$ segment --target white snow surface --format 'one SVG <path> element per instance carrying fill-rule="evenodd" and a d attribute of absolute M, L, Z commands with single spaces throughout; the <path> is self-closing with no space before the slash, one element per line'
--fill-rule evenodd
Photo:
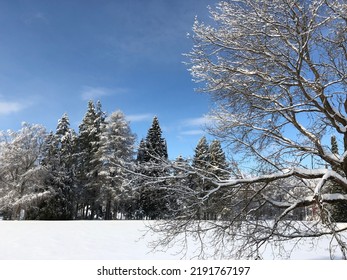
<path fill-rule="evenodd" d="M 150 234 L 143 236 L 147 232 L 146 222 L 142 221 L 0 221 L 0 259 L 3 260 L 165 260 L 194 259 L 196 249 L 194 242 L 190 242 L 190 246 L 186 255 L 177 254 L 180 248 L 172 248 L 165 252 L 152 252 L 147 243 L 154 239 L 156 235 Z M 291 259 L 329 259 L 330 257 L 328 249 L 329 239 L 322 239 L 314 248 L 310 242 L 299 244 L 298 248 L 292 252 Z M 273 259 L 272 253 L 277 248 L 269 246 L 261 256 L 265 259 Z"/>

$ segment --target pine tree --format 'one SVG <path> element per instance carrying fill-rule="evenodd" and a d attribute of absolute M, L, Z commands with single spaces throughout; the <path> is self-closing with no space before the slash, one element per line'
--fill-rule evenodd
<path fill-rule="evenodd" d="M 203 136 L 199 141 L 195 149 L 192 166 L 197 169 L 203 171 L 203 170 L 207 170 L 207 168 L 209 161 L 209 146 L 207 142 L 207 140 L 205 136 Z"/>
<path fill-rule="evenodd" d="M 99 171 L 99 174 L 101 178 L 102 186 L 100 192 L 100 204 L 103 205 L 104 210 L 104 219 L 111 219 L 115 217 L 117 213 L 126 213 L 127 204 L 131 198 L 131 190 L 128 183 L 129 177 L 125 169 L 127 168 L 133 160 L 135 135 L 131 131 L 129 124 L 126 120 L 124 114 L 120 111 L 116 111 L 110 115 L 103 127 L 99 150 L 101 162 L 102 164 Z"/>
<path fill-rule="evenodd" d="M 333 135 L 331 138 L 331 150 L 334 155 L 338 155 L 339 153 L 338 148 L 338 144 L 336 138 L 337 137 Z"/>
<path fill-rule="evenodd" d="M 207 140 L 204 135 L 198 142 L 197 146 L 196 146 L 192 164 L 193 169 L 195 170 L 195 174 L 191 175 L 191 188 L 200 193 L 201 199 L 205 196 L 205 192 L 207 189 L 208 183 L 205 177 L 209 176 L 208 175 L 209 159 L 209 146 Z M 197 219 L 207 218 L 206 215 L 206 210 L 207 206 L 205 201 L 198 200 L 200 202 L 195 203 L 196 207 Z"/>
<path fill-rule="evenodd" d="M 56 141 L 58 142 L 59 160 L 61 183 L 61 187 L 58 194 L 60 195 L 61 199 L 61 219 L 72 219 L 74 216 L 75 192 L 75 167 L 76 163 L 74 161 L 75 142 L 74 140 L 76 136 L 74 130 L 70 128 L 70 124 L 69 119 L 67 114 L 64 114 L 58 123 L 55 135 Z"/>
<path fill-rule="evenodd" d="M 336 222 L 347 222 L 347 203 L 343 201 L 338 201 L 329 206 L 328 204 L 328 210 L 330 213 L 332 219 Z M 333 193 L 347 194 L 347 193 L 344 188 L 339 185 L 338 183 L 334 182 L 330 182 L 328 190 L 328 192 Z M 335 136 L 331 136 L 331 150 L 334 155 L 338 157 L 339 155 L 338 145 L 337 140 Z M 342 168 L 336 167 L 338 166 L 333 166 L 332 169 L 337 172 L 341 174 L 343 177 L 343 173 Z"/>
<path fill-rule="evenodd" d="M 73 219 L 74 215 L 74 186 L 73 184 L 74 180 L 72 156 L 73 143 L 72 139 L 74 133 L 70 126 L 68 117 L 65 113 L 58 122 L 57 128 L 55 134 L 52 132 L 48 134 L 45 141 L 43 157 L 41 164 L 45 169 L 47 171 L 45 181 L 46 189 L 51 191 L 52 195 L 45 200 L 42 200 L 39 206 L 34 209 L 29 213 L 31 219 L 60 220 L 66 220 Z"/>
<path fill-rule="evenodd" d="M 229 175 L 228 168 L 228 163 L 227 163 L 224 151 L 222 149 L 220 141 L 216 140 L 213 140 L 210 145 L 209 147 L 208 154 L 209 172 L 216 176 L 218 180 L 224 180 L 228 179 Z"/>
<path fill-rule="evenodd" d="M 159 124 L 158 118 L 155 116 L 153 120 L 151 128 L 148 131 L 147 136 L 145 141 L 146 145 L 145 156 L 145 161 L 156 162 L 160 162 L 163 160 L 167 160 L 168 158 L 167 145 L 166 141 L 162 136 L 162 131 Z"/>
<path fill-rule="evenodd" d="M 171 174 L 173 174 L 172 178 L 169 183 L 170 184 L 169 195 L 170 199 L 169 200 L 169 207 L 172 213 L 173 218 L 179 218 L 187 209 L 192 207 L 197 202 L 193 200 L 195 199 L 191 199 L 186 196 L 186 190 L 189 190 L 189 186 L 191 186 L 191 176 L 188 175 L 191 170 L 191 166 L 188 160 L 179 155 L 172 164 L 173 168 Z M 184 187 L 182 190 L 182 185 Z"/>
<path fill-rule="evenodd" d="M 100 167 L 100 158 L 98 158 L 98 152 L 100 144 L 100 140 L 101 128 L 103 125 L 105 115 L 101 110 L 101 105 L 99 101 L 96 110 L 93 102 L 89 100 L 87 111 L 79 128 L 79 134 L 77 140 L 77 178 L 79 187 L 78 196 L 79 203 L 80 217 L 85 218 L 94 219 L 94 217 L 99 215 L 100 205 L 96 202 L 99 200 L 100 190 L 100 184 L 98 174 L 98 170 Z"/>
<path fill-rule="evenodd" d="M 146 143 L 145 139 L 141 139 L 138 150 L 137 155 L 136 161 L 139 163 L 142 163 L 148 161 L 146 158 Z"/>
<path fill-rule="evenodd" d="M 220 141 L 214 139 L 209 146 L 208 155 L 208 166 L 209 176 L 214 177 L 214 179 L 220 181 L 225 180 L 229 178 L 228 165 L 226 161 L 225 153 L 222 149 Z M 223 195 L 222 191 L 219 191 L 210 196 L 207 202 L 209 208 L 206 219 L 213 219 L 215 220 L 222 215 L 222 206 L 218 203 Z M 215 187 L 211 184 L 205 189 L 209 190 Z"/>
<path fill-rule="evenodd" d="M 196 147 L 192 165 L 196 174 L 192 175 L 191 184 L 192 188 L 201 193 L 201 199 L 204 197 L 198 210 L 198 219 L 202 218 L 207 220 L 216 219 L 220 215 L 221 209 L 219 209 L 218 199 L 222 194 L 219 192 L 205 198 L 206 194 L 214 187 L 212 180 L 223 180 L 228 179 L 228 163 L 227 165 L 225 154 L 221 147 L 221 143 L 217 140 L 213 140 L 209 146 L 205 135 L 199 141 Z"/>
<path fill-rule="evenodd" d="M 139 211 L 146 217 L 150 219 L 155 219 L 167 217 L 169 216 L 168 204 L 167 197 L 168 199 L 167 182 L 155 179 L 167 175 L 165 164 L 168 158 L 167 146 L 166 141 L 162 136 L 162 131 L 159 124 L 158 118 L 154 117 L 152 124 L 147 133 L 145 140 L 141 141 L 137 157 L 138 161 L 138 172 L 150 177 L 152 182 L 149 184 L 144 182 L 140 175 L 138 183 L 140 185 L 139 198 Z"/>

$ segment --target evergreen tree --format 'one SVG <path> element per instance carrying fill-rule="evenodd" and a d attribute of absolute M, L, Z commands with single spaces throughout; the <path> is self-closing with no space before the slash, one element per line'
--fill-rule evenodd
<path fill-rule="evenodd" d="M 208 154 L 209 172 L 213 174 L 218 180 L 224 180 L 228 179 L 229 175 L 228 168 L 228 163 L 227 163 L 224 151 L 222 149 L 220 141 L 216 140 L 213 140 L 210 145 L 209 147 Z"/>
<path fill-rule="evenodd" d="M 179 155 L 173 163 L 172 179 L 170 181 L 170 187 L 169 191 L 170 193 L 169 208 L 173 214 L 173 218 L 179 218 L 182 214 L 188 208 L 194 207 L 196 203 L 195 199 L 190 199 L 186 196 L 186 192 L 192 184 L 191 180 L 191 176 L 188 175 L 191 170 L 191 166 L 188 160 Z M 181 187 L 184 186 L 184 188 Z"/>
<path fill-rule="evenodd" d="M 331 150 L 334 155 L 338 155 L 339 153 L 338 148 L 338 144 L 336 138 L 337 137 L 333 135 L 331 138 Z"/>
<path fill-rule="evenodd" d="M 198 219 L 207 219 L 205 220 L 217 219 L 217 216 L 220 216 L 222 211 L 219 207 L 218 200 L 221 196 L 221 191 L 208 196 L 208 199 L 203 197 L 214 187 L 212 180 L 223 180 L 228 179 L 228 163 L 227 165 L 225 154 L 221 147 L 220 141 L 214 139 L 209 146 L 205 135 L 199 141 L 196 147 L 192 165 L 195 171 L 195 174 L 191 176 L 191 187 L 200 193 L 201 203 L 197 210 L 197 215 Z"/>
<path fill-rule="evenodd" d="M 209 146 L 208 155 L 208 161 L 209 159 L 208 166 L 209 175 L 216 180 L 220 181 L 225 180 L 229 178 L 228 165 L 226 161 L 225 153 L 222 149 L 220 141 L 214 139 Z M 212 219 L 216 220 L 217 218 L 221 216 L 223 210 L 223 206 L 218 203 L 223 195 L 222 191 L 218 191 L 213 194 L 207 201 L 208 207 L 209 208 L 206 219 Z M 209 190 L 215 187 L 211 184 L 205 189 Z"/>
<path fill-rule="evenodd" d="M 198 193 L 200 193 L 200 197 L 198 199 L 197 203 L 193 203 L 196 205 L 196 218 L 201 219 L 206 218 L 206 208 L 207 206 L 205 201 L 201 201 L 202 197 L 206 194 L 204 193 L 207 189 L 208 183 L 205 179 L 205 176 L 208 176 L 209 158 L 209 146 L 207 140 L 204 135 L 198 142 L 197 146 L 196 146 L 192 164 L 195 174 L 191 175 L 191 188 L 195 190 Z"/>
<path fill-rule="evenodd" d="M 61 187 L 58 193 L 61 199 L 61 211 L 60 211 L 62 219 L 72 219 L 74 216 L 75 190 L 75 164 L 73 155 L 75 150 L 75 142 L 74 140 L 76 136 L 74 130 L 70 128 L 70 124 L 69 119 L 67 114 L 64 114 L 58 123 L 55 135 L 56 140 L 58 144 L 59 158 L 58 157 L 59 169 L 59 174 L 61 178 Z"/>
<path fill-rule="evenodd" d="M 103 127 L 99 151 L 102 165 L 99 171 L 102 184 L 100 196 L 100 204 L 103 205 L 104 210 L 104 219 L 113 219 L 117 213 L 126 213 L 127 203 L 131 203 L 131 190 L 129 187 L 129 176 L 125 169 L 133 161 L 135 136 L 131 131 L 129 124 L 126 120 L 124 114 L 120 111 L 116 111 L 110 115 Z"/>
<path fill-rule="evenodd" d="M 166 163 L 168 156 L 166 140 L 162 136 L 162 131 L 159 124 L 158 118 L 154 117 L 151 127 L 149 129 L 145 140 L 141 141 L 137 157 L 138 161 L 138 171 L 150 178 L 150 183 L 146 182 L 140 177 L 138 184 L 140 184 L 139 197 L 139 211 L 147 218 L 152 219 L 165 218 L 169 216 L 167 182 L 164 180 L 159 180 L 158 178 L 167 175 Z"/>
<path fill-rule="evenodd" d="M 94 217 L 100 215 L 100 205 L 96 202 L 99 200 L 100 190 L 100 185 L 98 173 L 98 169 L 100 168 L 100 158 L 98 158 L 98 152 L 100 144 L 100 137 L 105 115 L 101 110 L 101 105 L 99 101 L 96 110 L 93 102 L 89 100 L 87 111 L 79 128 L 79 134 L 77 140 L 77 174 L 78 186 L 79 216 L 82 218 L 94 219 Z"/>
<path fill-rule="evenodd" d="M 140 163 L 142 163 L 148 161 L 147 159 L 146 161 L 146 143 L 145 139 L 141 139 L 138 150 L 137 155 L 136 161 Z"/>
<path fill-rule="evenodd" d="M 209 161 L 209 146 L 207 142 L 207 140 L 205 136 L 203 136 L 199 141 L 195 149 L 192 166 L 197 169 L 203 171 L 203 170 L 207 170 L 207 168 Z"/>
<path fill-rule="evenodd" d="M 347 222 L 347 203 L 344 201 L 337 201 L 332 204 L 328 205 L 327 209 L 330 213 L 331 218 L 336 222 Z M 344 188 L 339 185 L 338 183 L 334 182 L 330 182 L 329 187 L 327 191 L 330 193 L 345 194 L 347 194 L 347 193 Z M 338 144 L 335 136 L 331 136 L 331 150 L 334 155 L 338 157 L 339 157 L 339 155 Z M 343 176 L 343 171 L 341 170 L 343 169 L 338 166 L 333 166 L 332 169 L 337 172 L 341 175 Z"/>
<path fill-rule="evenodd" d="M 160 162 L 163 160 L 167 160 L 168 158 L 167 145 L 166 141 L 162 136 L 162 131 L 159 124 L 158 118 L 155 116 L 153 120 L 151 128 L 148 131 L 146 139 L 145 161 L 156 162 Z"/>
<path fill-rule="evenodd" d="M 46 137 L 45 146 L 42 162 L 42 166 L 46 169 L 47 173 L 45 180 L 46 188 L 52 192 L 52 196 L 45 200 L 42 200 L 39 206 L 35 210 L 30 212 L 31 219 L 68 220 L 74 218 L 74 182 L 73 163 L 72 159 L 73 153 L 73 137 L 74 133 L 70 126 L 68 117 L 65 113 L 58 122 L 57 128 L 55 134 L 51 133 Z"/>

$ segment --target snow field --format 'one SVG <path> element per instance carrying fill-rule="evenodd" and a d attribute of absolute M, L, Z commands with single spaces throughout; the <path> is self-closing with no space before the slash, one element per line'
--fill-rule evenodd
<path fill-rule="evenodd" d="M 148 245 L 149 242 L 155 239 L 155 235 L 147 233 L 146 222 L 142 221 L 0 221 L 0 260 L 7 260 L 125 260 L 169 260 L 190 259 L 195 257 L 197 247 L 194 241 L 190 240 L 188 250 L 186 255 L 176 253 L 180 251 L 179 247 L 171 248 L 165 252 L 160 251 L 152 252 Z M 330 259 L 328 248 L 330 239 L 325 237 L 316 242 L 299 241 L 295 250 L 291 252 L 291 259 L 304 259 L 308 260 L 317 259 Z M 273 259 L 273 253 L 278 253 L 278 248 L 274 245 L 269 245 L 264 250 L 262 256 L 265 259 Z M 289 241 L 284 247 L 291 248 L 295 241 Z M 340 258 L 337 250 L 336 255 L 336 259 Z"/>

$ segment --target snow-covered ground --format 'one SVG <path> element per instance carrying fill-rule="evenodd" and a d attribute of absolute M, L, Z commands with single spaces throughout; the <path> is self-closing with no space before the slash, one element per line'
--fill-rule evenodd
<path fill-rule="evenodd" d="M 113 259 L 122 260 L 166 260 L 181 259 L 182 255 L 175 254 L 179 248 L 172 248 L 165 252 L 151 252 L 147 244 L 156 237 L 149 234 L 142 236 L 146 233 L 147 229 L 143 221 L 70 221 L 66 222 L 56 221 L 0 221 L 0 259 L 5 260 L 109 260 Z M 292 252 L 291 259 L 329 259 L 328 243 L 329 239 L 322 239 L 317 246 L 312 247 L 312 244 L 306 243 L 299 244 L 298 248 Z M 273 259 L 272 251 L 277 249 L 269 247 L 263 254 L 263 258 L 268 259 Z M 187 254 L 184 258 L 189 259 L 194 257 L 194 244 L 189 249 Z"/>

